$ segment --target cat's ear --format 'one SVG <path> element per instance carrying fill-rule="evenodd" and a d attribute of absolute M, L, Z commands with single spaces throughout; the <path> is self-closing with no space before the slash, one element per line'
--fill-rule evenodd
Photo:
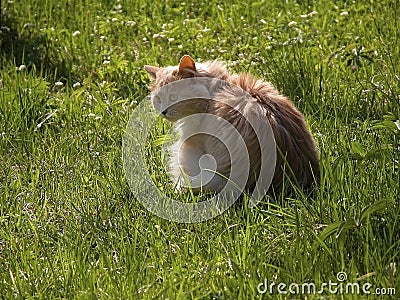
<path fill-rule="evenodd" d="M 191 72 L 196 72 L 196 68 L 194 60 L 188 55 L 184 55 L 181 59 L 179 65 L 179 72 L 184 72 L 188 70 L 193 71 Z"/>
<path fill-rule="evenodd" d="M 156 79 L 156 75 L 157 73 L 161 68 L 153 66 L 147 65 L 145 65 L 144 69 L 147 71 L 151 78 L 152 79 Z"/>

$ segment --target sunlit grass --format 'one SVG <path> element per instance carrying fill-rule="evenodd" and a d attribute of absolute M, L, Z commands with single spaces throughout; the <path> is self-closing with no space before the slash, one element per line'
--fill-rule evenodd
<path fill-rule="evenodd" d="M 5 298 L 121 298 L 222 299 L 287 298 L 287 295 L 257 293 L 257 286 L 264 281 L 289 283 L 313 282 L 317 284 L 336 280 L 337 272 L 346 272 L 349 282 L 372 283 L 373 289 L 395 287 L 398 296 L 400 289 L 398 272 L 400 243 L 399 216 L 400 89 L 399 54 L 399 2 L 360 3 L 272 1 L 250 3 L 123 1 L 50 1 L 3 1 L 0 40 L 0 179 L 0 294 Z M 121 155 L 122 137 L 132 111 L 148 94 L 145 64 L 174 65 L 186 52 L 198 60 L 220 59 L 226 62 L 233 72 L 249 72 L 270 81 L 304 113 L 321 153 L 321 181 L 311 197 L 299 191 L 274 201 L 268 198 L 254 209 L 236 206 L 215 219 L 199 224 L 176 224 L 152 215 L 131 195 L 123 170 Z M 164 181 L 163 167 L 151 164 L 150 169 L 154 177 Z M 154 146 L 149 161 L 160 161 L 160 154 Z M 155 142 L 163 133 L 162 122 L 152 137 Z M 327 298 L 343 297 L 326 292 Z M 299 299 L 308 295 L 292 295 Z M 321 295 L 310 295 L 313 300 Z"/>

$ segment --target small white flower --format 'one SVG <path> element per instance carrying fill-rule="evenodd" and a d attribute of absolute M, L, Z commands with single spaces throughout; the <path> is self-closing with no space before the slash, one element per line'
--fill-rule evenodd
<path fill-rule="evenodd" d="M 181 44 L 177 46 L 179 50 L 180 49 L 183 49 L 183 45 Z"/>
<path fill-rule="evenodd" d="M 26 70 L 26 66 L 23 64 L 21 65 L 17 68 L 19 70 L 17 71 L 22 71 Z"/>
<path fill-rule="evenodd" d="M 260 22 L 265 25 L 266 24 L 268 23 L 263 19 L 261 19 Z"/>
<path fill-rule="evenodd" d="M 110 21 L 115 22 L 119 20 L 116 18 L 112 18 L 112 20 Z"/>
<path fill-rule="evenodd" d="M 59 81 L 57 82 L 55 82 L 55 86 L 58 87 L 62 87 L 63 85 L 63 83 Z"/>
<path fill-rule="evenodd" d="M 101 39 L 99 40 L 103 40 L 102 41 L 106 39 L 106 38 L 107 37 L 103 36 L 98 37 Z"/>
<path fill-rule="evenodd" d="M 73 34 L 72 34 L 74 37 L 80 35 L 81 34 L 80 31 L 76 30 L 78 31 L 73 32 Z"/>
<path fill-rule="evenodd" d="M 288 23 L 288 26 L 291 27 L 297 24 L 295 21 L 292 21 Z"/>
<path fill-rule="evenodd" d="M 172 42 L 176 40 L 173 38 L 168 38 L 168 42 Z"/>
<path fill-rule="evenodd" d="M 318 12 L 314 11 L 311 12 L 307 15 L 310 17 L 312 17 L 314 15 L 318 14 Z"/>
<path fill-rule="evenodd" d="M 77 82 L 73 84 L 73 88 L 79 88 L 81 86 L 80 82 Z"/>
<path fill-rule="evenodd" d="M 128 26 L 132 27 L 136 25 L 136 22 L 134 21 L 128 21 L 124 24 L 127 26 Z"/>
<path fill-rule="evenodd" d="M 344 11 L 340 13 L 340 16 L 347 16 L 350 14 L 346 11 Z"/>
<path fill-rule="evenodd" d="M 109 60 L 105 60 L 104 59 L 103 64 L 106 65 L 110 64 L 110 61 Z"/>

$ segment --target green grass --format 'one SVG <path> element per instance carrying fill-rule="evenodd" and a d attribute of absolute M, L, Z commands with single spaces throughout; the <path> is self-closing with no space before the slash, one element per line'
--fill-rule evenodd
<path fill-rule="evenodd" d="M 337 282 L 336 273 L 347 272 L 347 282 L 371 283 L 371 293 L 377 288 L 396 288 L 396 296 L 381 296 L 386 299 L 399 297 L 400 217 L 399 201 L 400 103 L 400 3 L 396 1 L 264 1 L 227 3 L 168 1 L 80 1 L 30 0 L 26 1 L 3 1 L 0 40 L 0 294 L 2 298 L 55 299 L 117 299 L 217 299 L 288 298 L 289 295 L 257 293 L 257 286 L 264 281 L 291 284 Z M 186 52 L 199 60 L 220 59 L 226 61 L 234 72 L 250 72 L 271 82 L 294 102 L 304 114 L 321 152 L 321 180 L 312 198 L 299 192 L 274 202 L 267 199 L 254 209 L 236 207 L 209 221 L 197 224 L 180 224 L 161 219 L 151 214 L 132 196 L 123 171 L 121 148 L 124 131 L 134 107 L 148 94 L 148 78 L 143 68 L 144 64 L 173 65 Z M 325 292 L 327 298 L 365 299 L 366 295 L 336 295 Z M 321 295 L 295 294 L 294 298 L 319 299 Z M 157 174 L 158 167 L 150 166 Z"/>

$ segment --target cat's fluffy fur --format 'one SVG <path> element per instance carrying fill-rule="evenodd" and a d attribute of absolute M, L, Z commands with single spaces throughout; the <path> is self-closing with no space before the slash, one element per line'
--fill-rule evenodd
<path fill-rule="evenodd" d="M 281 95 L 270 83 L 255 78 L 249 74 L 230 74 L 223 63 L 216 61 L 201 63 L 195 63 L 190 56 L 185 55 L 181 60 L 179 65 L 162 68 L 151 66 L 144 66 L 152 79 L 151 90 L 153 91 L 165 85 L 185 78 L 202 77 L 214 78 L 227 82 L 231 85 L 239 87 L 239 89 L 223 89 L 212 97 L 214 101 L 202 99 L 181 102 L 172 106 L 166 111 L 160 111 L 167 120 L 178 121 L 184 117 L 196 113 L 207 113 L 224 118 L 238 130 L 245 142 L 250 160 L 250 175 L 247 180 L 246 188 L 253 188 L 260 170 L 260 147 L 254 130 L 245 119 L 250 118 L 262 126 L 266 117 L 272 128 L 277 147 L 277 158 L 272 183 L 273 192 L 281 192 L 285 178 L 304 188 L 308 188 L 319 174 L 319 166 L 318 155 L 314 140 L 307 127 L 303 116 L 286 97 Z M 242 154 L 238 149 L 231 158 L 226 148 L 217 138 L 208 135 L 200 134 L 187 139 L 183 144 L 177 142 L 171 152 L 171 172 L 176 181 L 180 180 L 182 171 L 191 176 L 196 175 L 199 171 L 198 159 L 204 154 L 210 154 L 215 158 L 217 165 L 217 172 L 228 177 L 233 163 L 241 163 Z M 188 122 L 180 122 L 179 127 L 182 137 L 189 136 L 201 128 L 209 125 L 200 121 L 195 124 Z M 206 190 L 217 192 L 221 190 L 225 183 L 222 177 L 215 176 L 208 184 L 202 187 Z M 240 89 L 247 92 L 251 97 L 244 98 L 240 95 Z M 159 110 L 160 106 L 153 101 L 153 105 Z M 224 99 L 223 103 L 217 99 Z"/>

